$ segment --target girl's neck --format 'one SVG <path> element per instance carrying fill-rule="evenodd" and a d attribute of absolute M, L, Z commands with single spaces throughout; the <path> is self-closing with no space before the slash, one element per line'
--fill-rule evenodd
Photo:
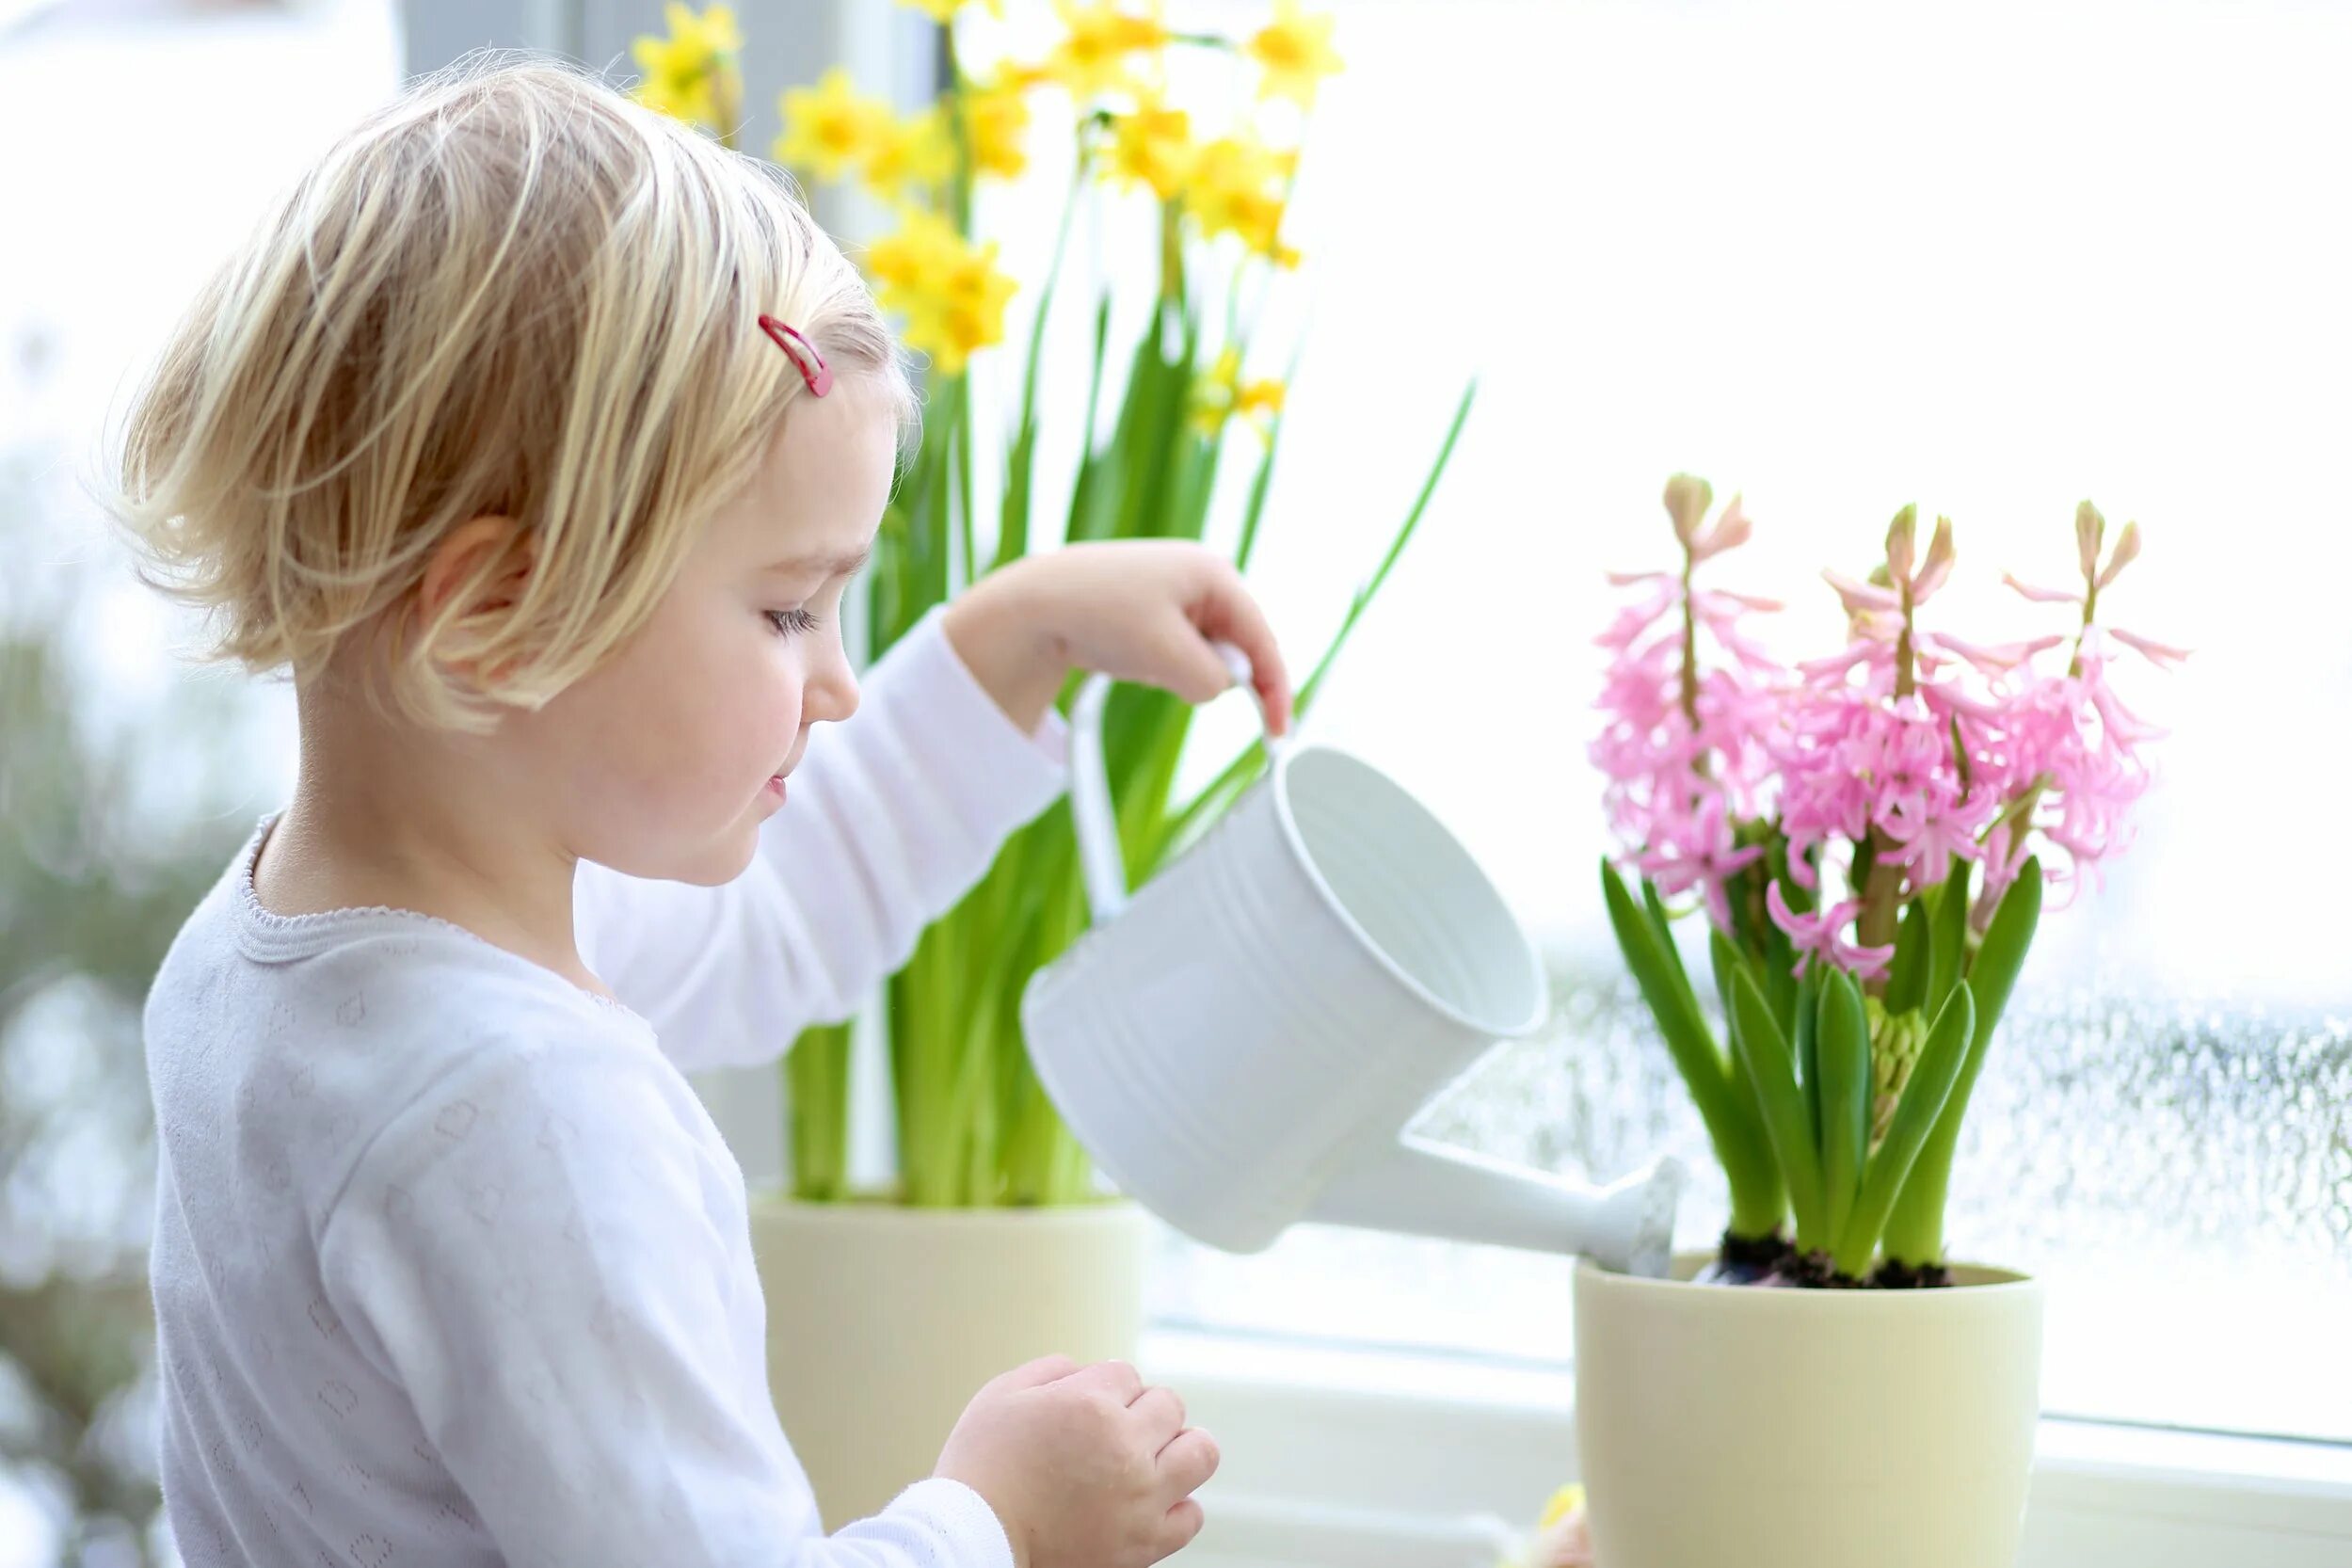
<path fill-rule="evenodd" d="M 477 760 L 443 738 L 409 732 L 394 736 L 372 716 L 354 724 L 348 707 L 303 700 L 301 759 L 293 798 L 267 836 L 254 869 L 254 891 L 264 908 L 282 916 L 382 906 L 425 914 L 450 922 L 599 995 L 610 995 L 579 957 L 574 930 L 573 888 L 576 860 L 549 832 L 544 815 L 488 783 Z"/>

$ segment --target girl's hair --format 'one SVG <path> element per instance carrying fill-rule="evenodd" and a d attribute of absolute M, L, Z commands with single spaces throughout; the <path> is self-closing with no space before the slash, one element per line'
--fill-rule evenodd
<path fill-rule="evenodd" d="M 698 524 L 751 477 L 787 407 L 807 390 L 793 360 L 756 325 L 761 312 L 795 326 L 846 382 L 879 392 L 904 430 L 915 413 L 905 363 L 862 280 L 798 201 L 787 175 L 632 102 L 578 66 L 479 54 L 419 81 L 336 143 L 202 290 L 130 407 L 104 480 L 109 506 L 136 537 L 149 582 L 214 614 L 213 655 L 305 679 L 321 673 L 348 634 L 371 623 L 390 629 L 390 696 L 411 718 L 486 728 L 498 704 L 536 708 L 589 670 L 643 625 L 673 578 Z M 434 547 L 471 519 L 509 517 L 527 533 L 531 568 L 511 596 L 490 590 L 516 560 L 482 550 L 433 616 L 384 615 L 415 592 Z"/>

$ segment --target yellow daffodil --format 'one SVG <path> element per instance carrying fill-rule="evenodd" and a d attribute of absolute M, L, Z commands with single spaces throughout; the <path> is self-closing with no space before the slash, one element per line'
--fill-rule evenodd
<path fill-rule="evenodd" d="M 1201 147 L 1184 192 L 1184 202 L 1206 236 L 1235 233 L 1249 249 L 1285 266 L 1296 266 L 1299 255 L 1279 235 L 1288 184 L 1296 168 L 1297 152 L 1275 152 L 1255 139 L 1228 136 Z"/>
<path fill-rule="evenodd" d="M 1098 0 L 1082 6 L 1076 0 L 1056 0 L 1056 8 L 1069 31 L 1043 64 L 1045 73 L 1069 89 L 1076 98 L 1087 100 L 1110 91 L 1133 90 L 1134 81 L 1128 56 L 1160 49 L 1169 41 L 1170 33 L 1157 13 L 1144 16 L 1124 10 L 1115 0 Z"/>
<path fill-rule="evenodd" d="M 1205 435 L 1213 435 L 1232 413 L 1240 367 L 1239 350 L 1227 346 L 1208 370 L 1196 376 L 1188 408 L 1192 424 Z"/>
<path fill-rule="evenodd" d="M 871 140 L 859 164 L 861 174 L 873 189 L 888 199 L 935 187 L 952 176 L 955 165 L 955 150 L 943 111 L 936 107 L 909 117 L 888 117 Z"/>
<path fill-rule="evenodd" d="M 1266 379 L 1259 379 L 1243 384 L 1238 393 L 1234 411 L 1241 417 L 1258 419 L 1269 423 L 1283 411 L 1286 399 L 1286 388 L 1281 382 Z"/>
<path fill-rule="evenodd" d="M 836 181 L 851 168 L 864 165 L 891 132 L 895 120 L 886 103 L 858 93 L 846 69 L 838 66 L 827 72 L 815 88 L 793 88 L 782 93 L 780 103 L 784 130 L 774 146 L 775 160 L 825 181 Z"/>
<path fill-rule="evenodd" d="M 731 117 L 740 99 L 739 56 L 743 41 L 731 8 L 715 4 L 697 16 L 689 6 L 673 1 L 664 8 L 669 36 L 642 35 L 632 41 L 632 55 L 645 74 L 633 92 L 639 103 L 689 122 L 728 134 L 733 126 L 721 123 L 721 116 Z"/>
<path fill-rule="evenodd" d="M 903 230 L 870 248 L 867 267 L 884 305 L 902 313 L 908 345 L 929 354 L 941 375 L 962 375 L 972 353 L 1002 342 L 1004 311 L 1018 285 L 997 265 L 998 244 L 975 248 L 936 213 L 911 212 Z"/>
<path fill-rule="evenodd" d="M 898 232 L 874 242 L 867 250 L 865 269 L 887 302 L 924 291 L 952 265 L 966 242 L 956 229 L 941 214 L 920 209 L 907 212 Z"/>
<path fill-rule="evenodd" d="M 965 87 L 959 100 L 972 166 L 975 171 L 1016 179 L 1026 169 L 1025 135 L 1032 118 L 1025 95 L 1032 83 L 1025 72 L 1007 70 L 992 79 Z"/>
<path fill-rule="evenodd" d="M 1558 1523 L 1571 1512 L 1585 1506 L 1586 1497 L 1585 1489 L 1579 1485 L 1567 1485 L 1560 1488 L 1549 1500 L 1538 1523 L 1538 1528 L 1547 1528 Z"/>
<path fill-rule="evenodd" d="M 1017 288 L 1016 281 L 996 265 L 999 245 L 992 242 L 975 251 L 968 251 L 950 276 L 936 322 L 936 333 L 933 341 L 922 341 L 910 332 L 909 342 L 930 353 L 944 375 L 961 375 L 970 354 L 1003 341 L 1005 309 Z"/>
<path fill-rule="evenodd" d="M 1187 113 L 1146 99 L 1134 112 L 1115 117 L 1109 158 L 1105 168 L 1105 176 L 1118 183 L 1148 185 L 1162 201 L 1174 200 L 1188 181 L 1196 154 Z"/>
<path fill-rule="evenodd" d="M 1329 15 L 1309 16 L 1302 10 L 1299 0 L 1276 0 L 1276 18 L 1246 42 L 1243 50 L 1262 67 L 1261 97 L 1287 97 L 1304 108 L 1311 108 L 1321 79 L 1342 70 L 1342 62 L 1330 45 L 1335 20 Z"/>
<path fill-rule="evenodd" d="M 1228 418 L 1237 416 L 1248 419 L 1262 435 L 1270 433 L 1272 423 L 1284 408 L 1286 390 L 1281 382 L 1264 379 L 1243 382 L 1240 377 L 1240 358 L 1238 348 L 1227 346 L 1209 369 L 1196 379 L 1191 403 L 1192 424 L 1205 435 L 1214 435 Z"/>
<path fill-rule="evenodd" d="M 923 11 L 938 23 L 945 24 L 952 22 L 958 13 L 969 4 L 971 0 L 898 0 L 902 6 Z M 987 8 L 992 15 L 1001 18 L 1004 12 L 1002 0 L 986 0 Z"/>
<path fill-rule="evenodd" d="M 1524 1568 L 1595 1568 L 1583 1488 L 1574 1485 L 1561 1488 L 1550 1500 L 1528 1547 Z"/>

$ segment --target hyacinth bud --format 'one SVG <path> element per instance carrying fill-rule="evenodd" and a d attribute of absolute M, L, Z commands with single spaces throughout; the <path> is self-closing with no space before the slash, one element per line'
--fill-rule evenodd
<path fill-rule="evenodd" d="M 1890 1016 L 1880 998 L 1865 996 L 1864 1000 L 1871 1038 L 1872 1095 L 1870 1144 L 1873 1153 L 1886 1134 L 1903 1093 L 1917 1064 L 1929 1030 L 1926 1012 L 1916 1010 Z"/>
<path fill-rule="evenodd" d="M 1712 488 L 1704 479 L 1686 474 L 1677 474 L 1669 479 L 1664 493 L 1664 502 L 1677 537 L 1688 548 L 1695 539 L 1712 501 Z"/>
<path fill-rule="evenodd" d="M 1752 526 L 1743 508 L 1741 496 L 1735 495 L 1704 536 L 1691 543 L 1693 560 L 1705 559 L 1743 544 L 1752 536 Z"/>
<path fill-rule="evenodd" d="M 1956 557 L 1952 527 L 1949 518 L 1940 516 L 1930 544 L 1912 584 L 1913 603 L 1923 602 L 1942 586 L 1950 575 Z"/>
<path fill-rule="evenodd" d="M 1891 524 L 1886 538 L 1886 563 L 1893 580 L 1900 584 L 1908 584 L 1912 576 L 1915 556 L 1916 505 L 1911 504 L 1897 513 Z"/>
<path fill-rule="evenodd" d="M 2105 525 L 2104 518 L 2090 501 L 2085 500 L 2078 504 L 2075 523 L 2081 569 L 2084 580 L 2089 583 L 2096 578 Z"/>
<path fill-rule="evenodd" d="M 2128 521 L 2122 530 L 2116 547 L 2097 580 L 2097 586 L 2104 589 L 2139 554 L 2141 544 L 2140 535 L 2136 521 Z"/>

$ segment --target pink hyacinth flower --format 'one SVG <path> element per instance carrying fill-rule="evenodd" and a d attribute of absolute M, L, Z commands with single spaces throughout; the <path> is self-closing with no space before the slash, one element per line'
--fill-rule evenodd
<path fill-rule="evenodd" d="M 1767 905 L 1771 920 L 1790 939 L 1800 956 L 1794 971 L 1800 977 L 1816 958 L 1864 979 L 1873 979 L 1893 959 L 1893 946 L 1866 947 L 1848 942 L 1842 934 L 1862 907 L 1857 900 L 1841 901 L 1827 911 L 1803 915 L 1789 908 L 1777 879 L 1767 887 Z"/>

